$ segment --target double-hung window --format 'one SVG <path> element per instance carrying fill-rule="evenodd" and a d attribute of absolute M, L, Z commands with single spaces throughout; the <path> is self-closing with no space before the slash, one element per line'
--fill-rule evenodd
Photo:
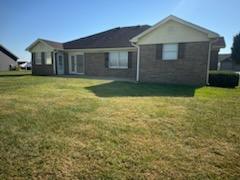
<path fill-rule="evenodd" d="M 165 60 L 174 60 L 178 59 L 178 44 L 163 44 L 162 55 L 162 59 Z"/>
<path fill-rule="evenodd" d="M 124 69 L 128 68 L 128 52 L 124 51 L 113 51 L 115 52 L 110 52 L 109 55 L 109 68 L 120 69 Z"/>
<path fill-rule="evenodd" d="M 41 53 L 42 52 L 36 52 L 35 55 L 35 64 L 39 64 L 38 65 L 42 64 Z"/>
<path fill-rule="evenodd" d="M 52 61 L 51 52 L 45 52 L 45 64 L 49 64 L 48 65 L 52 64 Z"/>

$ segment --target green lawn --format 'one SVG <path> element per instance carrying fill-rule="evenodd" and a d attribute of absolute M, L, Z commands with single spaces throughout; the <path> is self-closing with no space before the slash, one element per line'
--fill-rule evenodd
<path fill-rule="evenodd" d="M 108 80 L 97 80 L 85 78 L 45 77 L 16 74 L 12 76 L 11 74 L 5 75 L 1 73 L 0 81 L 0 179 L 29 179 L 33 178 L 44 179 L 74 179 L 81 178 L 92 179 L 96 178 L 127 179 L 191 178 L 202 179 L 229 178 L 236 179 L 240 178 L 240 88 L 230 89 L 207 87 L 197 88 L 185 86 L 171 86 L 152 84 L 139 84 L 123 82 L 115 82 Z"/>

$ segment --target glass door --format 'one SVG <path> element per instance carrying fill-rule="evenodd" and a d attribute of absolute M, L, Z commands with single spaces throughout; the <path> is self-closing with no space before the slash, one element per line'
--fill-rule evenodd
<path fill-rule="evenodd" d="M 62 55 L 58 55 L 57 62 L 57 74 L 61 75 L 64 74 L 64 60 Z"/>
<path fill-rule="evenodd" d="M 83 55 L 74 55 L 70 56 L 70 72 L 73 74 L 83 74 L 84 72 L 84 59 Z"/>

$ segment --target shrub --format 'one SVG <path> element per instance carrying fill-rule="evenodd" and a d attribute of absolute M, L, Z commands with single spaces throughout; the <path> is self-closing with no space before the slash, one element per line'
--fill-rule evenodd
<path fill-rule="evenodd" d="M 229 72 L 217 71 L 213 71 L 209 73 L 209 84 L 210 86 L 225 87 L 233 87 L 231 88 L 238 86 L 239 82 L 239 74 L 235 72 Z"/>

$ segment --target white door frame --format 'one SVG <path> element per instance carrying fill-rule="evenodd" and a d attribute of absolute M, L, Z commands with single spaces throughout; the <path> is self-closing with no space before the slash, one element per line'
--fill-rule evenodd
<path fill-rule="evenodd" d="M 69 66 L 69 73 L 72 74 L 85 74 L 85 58 L 84 53 L 70 53 L 68 58 Z M 82 73 L 78 73 L 77 70 L 77 66 L 75 66 L 75 71 L 72 71 L 72 64 L 71 57 L 74 56 L 74 60 L 76 64 L 77 62 L 76 63 L 77 60 L 77 55 L 82 55 L 83 57 L 83 72 Z"/>
<path fill-rule="evenodd" d="M 57 56 L 56 60 L 57 70 L 57 75 L 63 75 L 65 71 L 64 64 L 64 55 L 61 53 L 57 53 L 57 55 L 55 56 Z M 63 72 L 59 73 L 60 72 L 58 67 L 60 66 L 58 65 L 59 61 L 57 60 L 59 60 L 59 56 L 63 57 L 62 58 L 62 61 L 63 65 L 62 63 L 63 67 L 62 71 Z"/>

